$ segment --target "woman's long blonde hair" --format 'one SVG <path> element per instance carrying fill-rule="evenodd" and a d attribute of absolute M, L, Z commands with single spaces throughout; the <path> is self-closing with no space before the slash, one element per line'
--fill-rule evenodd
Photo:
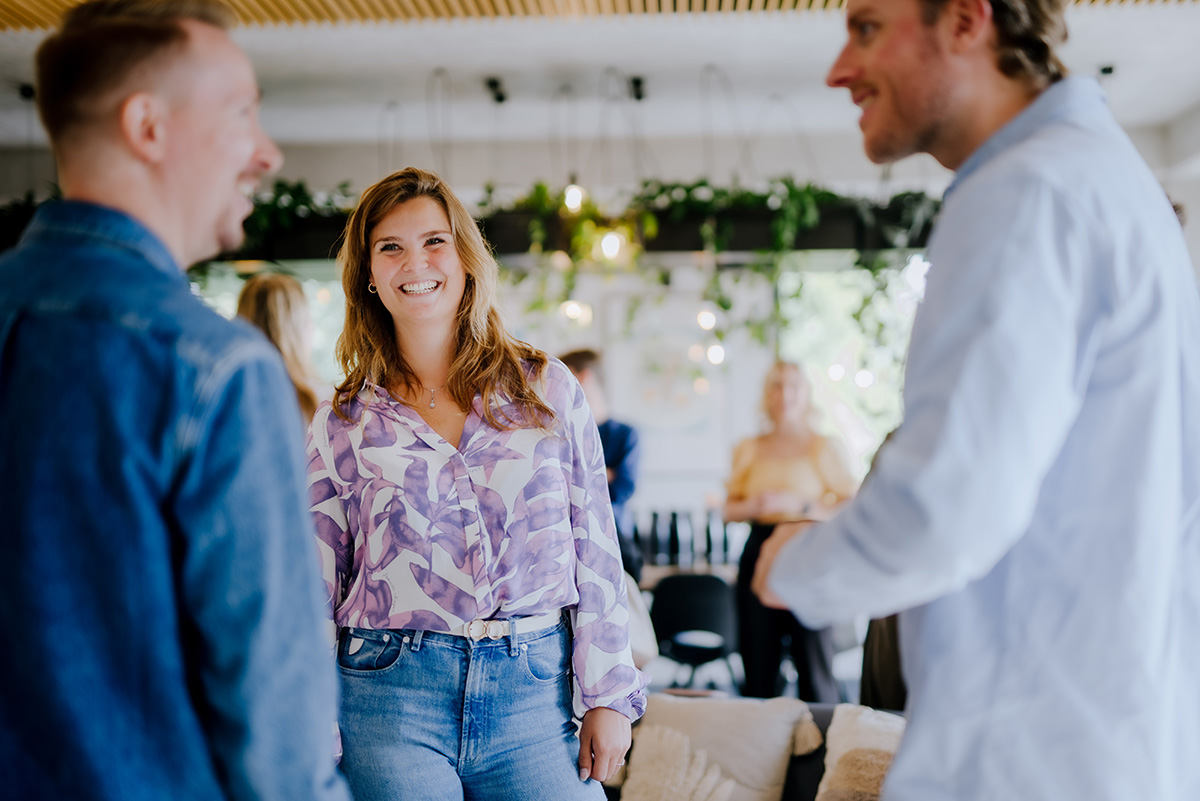
<path fill-rule="evenodd" d="M 435 173 L 410 167 L 386 177 L 365 191 L 348 220 L 338 258 L 346 300 L 345 326 L 335 352 L 346 377 L 335 391 L 334 408 L 336 415 L 349 421 L 349 405 L 367 381 L 389 390 L 400 383 L 412 392 L 422 385 L 401 354 L 392 317 L 376 294 L 369 292 L 371 259 L 370 236 L 376 225 L 398 205 L 418 197 L 430 197 L 442 207 L 449 221 L 454 245 L 467 277 L 457 316 L 455 349 L 446 390 L 461 409 L 469 409 L 477 393 L 482 395 L 485 422 L 500 430 L 529 426 L 548 428 L 555 415 L 534 389 L 533 383 L 541 380 L 547 364 L 546 354 L 511 336 L 503 326 L 495 301 L 500 272 L 472 216 L 444 182 Z M 515 406 L 515 413 L 497 412 L 497 394 L 501 394 Z"/>
<path fill-rule="evenodd" d="M 309 349 L 312 321 L 308 303 L 300 283 L 290 276 L 278 273 L 263 272 L 251 276 L 245 283 L 239 296 L 237 313 L 261 330 L 280 352 L 286 369 L 292 381 L 305 424 L 311 421 L 319 401 L 314 386 L 320 382 L 312 365 Z"/>

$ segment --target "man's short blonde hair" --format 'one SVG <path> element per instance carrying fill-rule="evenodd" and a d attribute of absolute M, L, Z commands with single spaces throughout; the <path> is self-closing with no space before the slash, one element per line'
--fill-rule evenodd
<path fill-rule="evenodd" d="M 105 99 L 122 87 L 136 71 L 182 50 L 187 43 L 187 33 L 179 22 L 193 19 L 225 30 L 236 22 L 233 12 L 221 0 L 91 0 L 68 10 L 64 15 L 59 29 L 42 42 L 36 54 L 36 102 L 40 117 L 52 143 L 57 147 L 73 131 L 94 120 Z"/>

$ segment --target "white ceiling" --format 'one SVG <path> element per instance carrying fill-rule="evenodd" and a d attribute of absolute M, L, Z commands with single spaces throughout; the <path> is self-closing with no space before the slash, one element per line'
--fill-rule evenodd
<path fill-rule="evenodd" d="M 824 88 L 823 75 L 844 41 L 841 12 L 775 13 L 560 19 L 457 20 L 373 25 L 322 25 L 240 29 L 234 34 L 256 65 L 264 93 L 263 119 L 269 133 L 284 143 L 372 142 L 436 137 L 465 142 L 548 142 L 558 138 L 627 137 L 634 128 L 645 138 L 807 133 L 816 134 L 855 133 L 857 113 L 845 92 Z M 1127 129 L 1152 130 L 1176 150 L 1176 162 L 1200 152 L 1200 3 L 1071 6 L 1064 60 L 1077 73 L 1096 74 L 1101 65 L 1113 65 L 1115 74 L 1103 80 L 1116 116 Z M 10 87 L 0 93 L 0 144 L 27 145 L 30 134 L 29 106 L 18 98 L 16 85 L 31 80 L 31 56 L 42 33 L 0 33 L 0 86 Z M 508 101 L 495 106 L 483 85 L 486 76 L 501 77 Z M 625 80 L 632 75 L 644 77 L 646 99 L 637 105 L 628 99 Z M 1182 141 L 1195 128 L 1197 144 Z"/>

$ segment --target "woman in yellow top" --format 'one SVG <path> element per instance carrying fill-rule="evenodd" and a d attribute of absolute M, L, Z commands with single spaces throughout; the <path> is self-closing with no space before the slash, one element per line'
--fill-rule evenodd
<path fill-rule="evenodd" d="M 782 691 L 780 669 L 785 638 L 790 640 L 790 652 L 799 675 L 798 694 L 805 701 L 835 703 L 841 699 L 831 669 L 833 650 L 830 630 L 808 630 L 789 611 L 766 608 L 749 588 L 762 543 L 780 522 L 826 519 L 858 489 L 841 441 L 818 434 L 811 425 L 810 386 L 799 364 L 779 361 L 769 371 L 764 383 L 763 407 L 769 424 L 764 434 L 741 441 L 735 448 L 725 511 L 726 521 L 749 521 L 753 525 L 741 558 L 737 585 L 740 647 L 745 672 L 744 695 L 752 697 L 775 697 Z"/>

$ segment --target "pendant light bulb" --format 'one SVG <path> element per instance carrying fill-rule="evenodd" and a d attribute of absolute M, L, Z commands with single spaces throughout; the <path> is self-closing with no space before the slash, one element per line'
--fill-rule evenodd
<path fill-rule="evenodd" d="M 572 213 L 578 213 L 582 208 L 585 196 L 584 189 L 573 183 L 566 187 L 564 194 L 564 205 L 567 210 Z"/>

